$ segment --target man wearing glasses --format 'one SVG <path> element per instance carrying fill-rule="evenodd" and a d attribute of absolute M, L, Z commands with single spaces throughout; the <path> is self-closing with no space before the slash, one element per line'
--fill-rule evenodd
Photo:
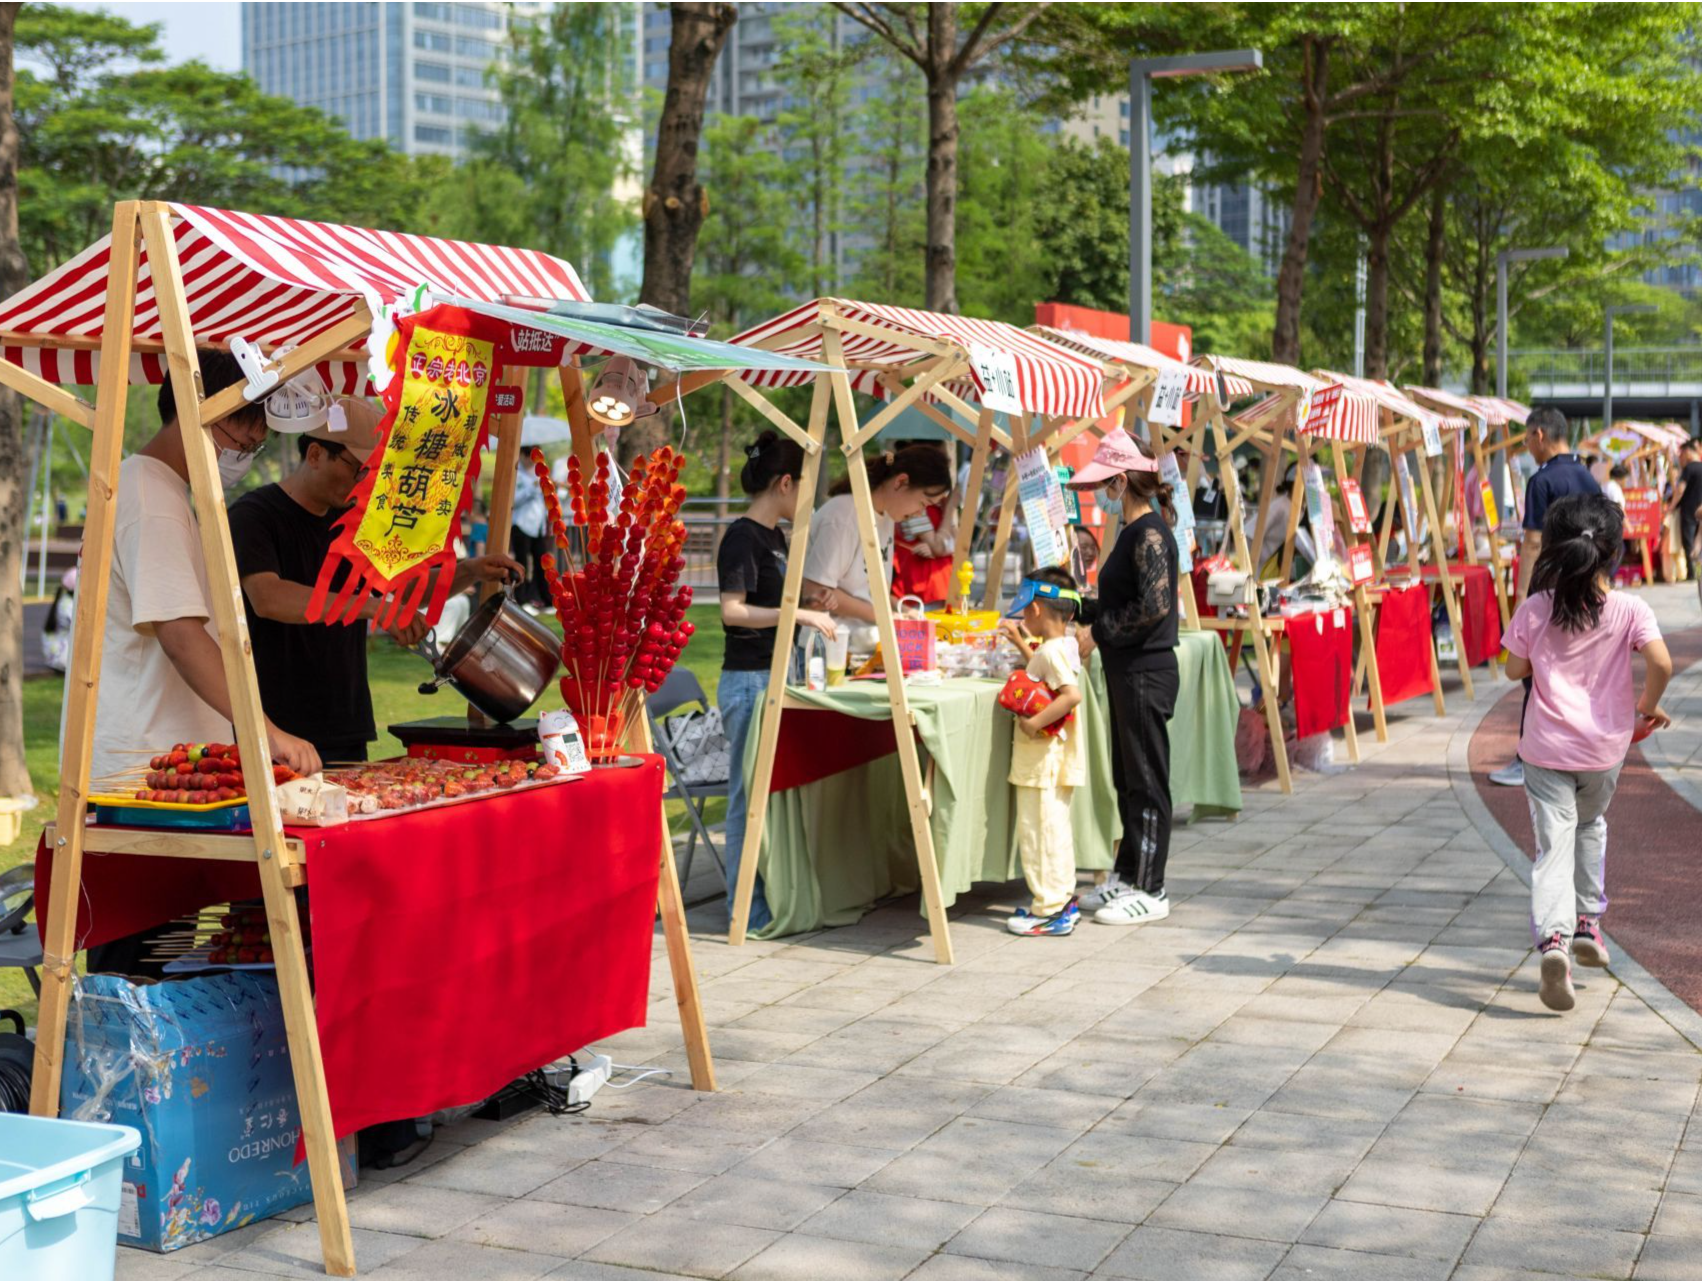
<path fill-rule="evenodd" d="M 323 762 L 365 761 L 376 730 L 367 673 L 367 627 L 307 623 L 304 613 L 354 487 L 366 474 L 379 442 L 380 411 L 368 400 L 347 395 L 336 399 L 337 415 L 297 436 L 298 465 L 282 482 L 252 490 L 229 508 L 229 517 L 238 572 L 245 598 L 262 706 L 281 726 L 310 743 Z M 451 586 L 452 596 L 475 582 L 497 580 L 521 567 L 508 556 L 487 556 L 458 562 Z M 415 644 L 428 628 L 420 617 L 390 634 L 402 645 Z M 373 619 L 384 603 L 373 596 L 362 610 L 362 618 Z"/>
<path fill-rule="evenodd" d="M 177 742 L 230 741 L 232 709 L 210 603 L 205 563 L 189 489 L 186 457 L 171 381 L 160 385 L 157 403 L 161 426 L 148 443 L 121 463 L 116 501 L 114 542 L 91 770 L 94 779 L 137 767 L 138 761 Z M 219 476 L 228 488 L 246 473 L 269 434 L 262 406 L 248 405 L 208 428 L 217 447 Z M 301 773 L 320 768 L 312 745 L 268 720 L 265 728 L 272 756 Z M 235 359 L 226 352 L 207 350 L 199 354 L 203 388 L 208 396 L 246 379 Z"/>

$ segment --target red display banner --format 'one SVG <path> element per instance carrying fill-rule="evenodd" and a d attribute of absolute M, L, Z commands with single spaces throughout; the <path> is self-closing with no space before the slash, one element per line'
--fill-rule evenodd
<path fill-rule="evenodd" d="M 1362 491 L 1357 481 L 1351 477 L 1342 477 L 1339 481 L 1339 489 L 1348 514 L 1350 528 L 1356 533 L 1368 533 L 1372 531 L 1372 524 Z"/>
<path fill-rule="evenodd" d="M 1420 582 L 1401 590 L 1392 590 L 1384 595 L 1378 611 L 1375 645 L 1381 693 L 1385 707 L 1433 691 L 1434 685 L 1430 662 L 1432 642 L 1429 590 Z"/>
<path fill-rule="evenodd" d="M 1293 678 L 1297 736 L 1302 738 L 1347 724 L 1351 711 L 1352 624 L 1345 609 L 1336 609 L 1286 617 L 1285 621 Z"/>
<path fill-rule="evenodd" d="M 1325 432 L 1332 422 L 1339 402 L 1343 393 L 1342 385 L 1337 384 L 1320 389 L 1311 397 L 1306 418 L 1300 429 L 1304 434 L 1316 434 Z"/>
<path fill-rule="evenodd" d="M 1624 491 L 1624 537 L 1629 540 L 1640 541 L 1658 538 L 1662 527 L 1662 507 L 1659 490 L 1651 487 L 1626 487 Z"/>
<path fill-rule="evenodd" d="M 491 393 L 491 412 L 495 414 L 517 414 L 523 410 L 523 394 L 520 386 L 496 386 Z"/>
<path fill-rule="evenodd" d="M 338 521 L 338 533 L 315 585 L 305 615 L 310 622 L 351 623 L 359 619 L 368 595 L 379 592 L 389 598 L 375 620 L 382 629 L 406 624 L 423 610 L 427 623 L 436 623 L 447 599 L 454 566 L 453 543 L 461 515 L 470 505 L 486 437 L 491 385 L 501 372 L 501 350 L 510 326 L 452 306 L 441 305 L 400 320 L 389 362 L 395 376 L 385 391 L 379 450 L 367 475 L 356 485 L 350 510 Z"/>

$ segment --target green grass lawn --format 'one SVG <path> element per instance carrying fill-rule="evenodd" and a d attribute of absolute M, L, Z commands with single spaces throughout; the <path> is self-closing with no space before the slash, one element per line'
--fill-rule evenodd
<path fill-rule="evenodd" d="M 43 826 L 53 820 L 58 796 L 58 740 L 64 683 L 58 677 L 27 680 L 24 687 L 26 756 L 39 804 L 27 816 L 19 840 L 0 848 L 0 871 L 33 858 Z M 466 704 L 448 687 L 431 696 L 421 695 L 416 688 L 431 672 L 425 661 L 382 638 L 369 642 L 369 675 L 379 736 L 370 753 L 375 759 L 403 754 L 400 742 L 385 729 L 391 724 L 463 711 Z M 681 660 L 697 677 L 713 700 L 725 642 L 716 605 L 693 605 L 688 614 L 697 629 Z M 18 1008 L 33 1023 L 36 1002 L 24 976 L 17 970 L 0 970 L 0 1008 Z M 540 699 L 537 707 L 559 706 L 559 694 L 553 686 Z M 709 808 L 710 822 L 720 822 L 725 803 L 713 800 Z"/>

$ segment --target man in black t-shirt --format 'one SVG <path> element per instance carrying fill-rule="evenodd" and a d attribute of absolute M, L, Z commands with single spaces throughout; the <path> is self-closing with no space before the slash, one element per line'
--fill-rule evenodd
<path fill-rule="evenodd" d="M 260 693 L 266 713 L 282 728 L 312 743 L 325 763 L 364 760 L 376 731 L 367 674 L 367 627 L 307 623 L 304 612 L 335 535 L 335 527 L 378 444 L 379 413 L 371 403 L 353 396 L 338 398 L 348 427 L 339 431 L 321 425 L 297 437 L 300 463 L 281 483 L 255 489 L 232 505 L 228 513 L 239 577 L 243 589 Z M 521 568 L 507 556 L 487 556 L 458 563 L 451 594 L 475 582 L 498 579 Z M 413 644 L 427 627 L 417 618 L 408 628 L 392 633 L 400 643 Z M 375 597 L 362 612 L 370 620 L 382 605 Z"/>
<path fill-rule="evenodd" d="M 1702 438 L 1688 440 L 1679 456 L 1680 469 L 1674 484 L 1673 494 L 1667 508 L 1668 514 L 1676 510 L 1679 516 L 1681 540 L 1687 560 L 1690 579 L 1702 578 L 1702 570 L 1697 566 L 1698 552 L 1699 512 L 1702 512 Z"/>

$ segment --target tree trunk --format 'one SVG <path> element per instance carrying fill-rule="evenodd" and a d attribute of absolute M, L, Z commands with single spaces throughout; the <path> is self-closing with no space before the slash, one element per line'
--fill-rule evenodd
<path fill-rule="evenodd" d="M 1445 247 L 1446 191 L 1439 185 L 1432 193 L 1426 249 L 1426 273 L 1424 307 L 1423 384 L 1433 388 L 1441 387 L 1443 332 L 1442 266 Z"/>
<path fill-rule="evenodd" d="M 1387 376 L 1388 358 L 1388 324 L 1389 242 L 1392 228 L 1383 226 L 1369 229 L 1367 240 L 1367 266 L 1365 376 L 1372 379 L 1382 379 Z"/>
<path fill-rule="evenodd" d="M 929 135 L 926 180 L 925 306 L 930 311 L 954 314 L 959 310 L 955 288 L 955 212 L 959 134 L 956 79 L 945 68 L 957 49 L 957 5 L 949 2 L 928 5 L 928 49 L 932 65 L 927 70 Z"/>
<path fill-rule="evenodd" d="M 1491 395 L 1493 390 L 1489 362 L 1489 351 L 1493 337 L 1490 316 L 1490 294 L 1494 284 L 1490 253 L 1484 229 L 1480 227 L 1473 268 L 1472 290 L 1470 299 L 1471 329 L 1470 349 L 1471 355 L 1470 390 L 1473 395 Z"/>
<path fill-rule="evenodd" d="M 708 209 L 709 193 L 698 183 L 698 156 L 708 90 L 719 53 L 737 16 L 736 5 L 721 3 L 674 3 L 670 5 L 671 25 L 668 83 L 658 125 L 652 179 L 643 196 L 644 256 L 640 301 L 675 314 L 689 314 L 691 277 L 697 238 Z M 621 435 L 621 456 L 626 460 L 655 447 L 667 430 L 668 415 L 661 414 L 627 428 Z"/>
<path fill-rule="evenodd" d="M 715 492 L 717 500 L 716 515 L 721 521 L 725 521 L 729 512 L 731 441 L 733 429 L 733 393 L 725 384 L 722 388 L 720 434 L 717 453 Z M 716 541 L 718 547 L 719 537 L 718 529 Z"/>
<path fill-rule="evenodd" d="M 1277 280 L 1277 303 L 1271 357 L 1281 364 L 1300 365 L 1300 314 L 1311 229 L 1321 195 L 1321 170 L 1327 124 L 1328 46 L 1306 36 L 1304 43 L 1302 98 L 1305 113 L 1291 223 Z"/>
<path fill-rule="evenodd" d="M 15 391 L 0 391 L 0 797 L 28 796 L 33 791 L 24 755 L 22 687 L 25 643 L 21 585 L 29 496 L 24 492 L 28 469 L 24 439 L 21 397 Z M 19 242 L 18 207 L 19 136 L 13 112 L 13 39 L 19 3 L 0 4 L 0 295 L 9 296 L 28 284 L 29 270 Z"/>

